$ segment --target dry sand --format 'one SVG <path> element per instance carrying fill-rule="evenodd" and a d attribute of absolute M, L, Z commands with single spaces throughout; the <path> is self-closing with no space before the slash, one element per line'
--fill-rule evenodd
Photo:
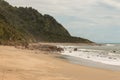
<path fill-rule="evenodd" d="M 39 51 L 24 50 L 13 48 L 15 47 L 4 46 L 0 46 L 0 80 L 120 80 L 120 72 L 114 71 L 105 70 L 92 68 L 69 63 L 65 60 L 59 59 L 60 58 L 56 58 L 52 55 L 44 54 L 42 54 L 47 52 Z"/>

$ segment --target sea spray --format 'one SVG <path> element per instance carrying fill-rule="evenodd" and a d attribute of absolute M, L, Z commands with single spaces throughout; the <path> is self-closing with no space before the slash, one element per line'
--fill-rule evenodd
<path fill-rule="evenodd" d="M 115 50 L 106 50 L 100 49 L 102 50 L 97 49 L 99 50 L 95 49 L 88 49 L 82 48 L 79 46 L 60 46 L 65 50 L 60 54 L 65 55 L 74 56 L 75 57 L 84 59 L 92 61 L 101 63 L 111 65 L 115 65 L 120 66 L 120 55 L 118 50 L 118 52 Z M 75 50 L 76 49 L 78 50 Z"/>

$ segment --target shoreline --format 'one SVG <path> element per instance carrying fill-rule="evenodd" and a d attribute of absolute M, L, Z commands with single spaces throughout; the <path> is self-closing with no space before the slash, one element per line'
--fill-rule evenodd
<path fill-rule="evenodd" d="M 96 45 L 101 46 L 103 44 L 90 43 L 54 43 L 50 42 L 52 43 L 47 42 L 49 43 L 45 42 L 39 42 L 37 43 L 30 43 L 33 44 L 40 44 L 47 45 L 45 44 L 50 45 L 54 45 L 54 46 L 58 45 L 69 46 L 73 45 L 71 46 L 89 46 L 87 45 L 91 46 L 95 46 Z"/>
<path fill-rule="evenodd" d="M 0 46 L 0 80 L 2 80 L 4 78 L 4 80 L 120 80 L 120 73 L 119 71 L 115 71 L 99 69 L 93 68 L 94 67 L 81 66 L 77 64 L 73 64 L 68 62 L 68 61 L 64 59 L 56 58 L 56 55 L 51 53 L 38 50 L 34 50 L 20 49 L 16 49 L 15 47 L 7 46 Z M 59 56 L 58 54 L 57 56 Z M 4 76 L 3 75 L 4 73 Z"/>
<path fill-rule="evenodd" d="M 97 62 L 89 60 L 76 57 L 72 56 L 64 55 L 61 56 L 64 58 L 69 62 L 73 64 L 77 64 L 81 66 L 84 66 L 98 69 L 109 70 L 116 71 L 120 71 L 120 66 L 112 65 L 106 64 L 99 62 Z"/>
<path fill-rule="evenodd" d="M 91 66 L 98 68 L 96 67 L 100 68 L 104 68 L 107 69 L 107 68 L 111 70 L 119 70 L 120 72 L 120 62 L 119 64 L 120 60 L 120 56 L 119 51 L 111 50 L 112 47 L 107 48 L 109 47 L 107 46 L 59 46 L 61 47 L 65 50 L 61 53 L 64 57 L 65 54 L 65 57 L 69 59 L 69 61 L 73 63 L 77 63 L 80 64 L 80 63 L 85 66 L 89 66 L 93 67 Z"/>

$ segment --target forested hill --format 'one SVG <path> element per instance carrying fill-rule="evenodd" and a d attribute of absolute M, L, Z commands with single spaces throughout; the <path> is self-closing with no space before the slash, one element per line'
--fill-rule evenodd
<path fill-rule="evenodd" d="M 17 44 L 29 42 L 41 42 L 39 41 L 48 42 L 75 42 L 86 43 L 90 43 L 92 42 L 86 39 L 76 37 L 72 37 L 66 29 L 51 16 L 47 14 L 43 15 L 36 10 L 31 7 L 14 7 L 12 6 L 7 2 L 3 0 L 0 0 L 0 44 Z"/>

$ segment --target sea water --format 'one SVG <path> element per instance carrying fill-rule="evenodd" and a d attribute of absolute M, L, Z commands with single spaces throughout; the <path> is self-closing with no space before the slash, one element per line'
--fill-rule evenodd
<path fill-rule="evenodd" d="M 104 44 L 100 46 L 59 46 L 61 47 L 65 50 L 62 52 L 61 53 L 64 57 L 70 60 L 71 62 L 83 65 L 87 65 L 92 67 L 107 68 L 114 70 L 120 70 L 120 44 Z"/>

